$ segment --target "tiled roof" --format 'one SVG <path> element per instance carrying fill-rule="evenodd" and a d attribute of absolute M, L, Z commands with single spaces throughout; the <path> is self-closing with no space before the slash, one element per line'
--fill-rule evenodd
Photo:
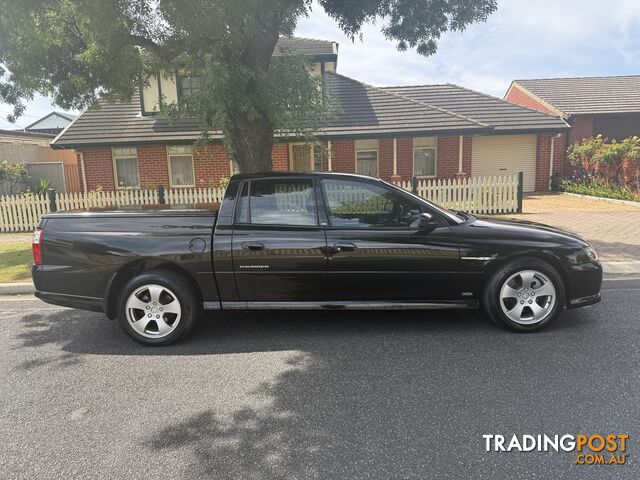
<path fill-rule="evenodd" d="M 322 134 L 326 136 L 338 135 L 342 136 L 387 135 L 398 133 L 484 131 L 490 126 L 477 120 L 448 110 L 439 106 L 430 105 L 407 97 L 397 92 L 371 86 L 338 74 L 327 72 L 324 77 L 328 95 L 337 106 L 340 113 L 322 129 Z"/>
<path fill-rule="evenodd" d="M 280 37 L 277 43 L 274 51 L 274 55 L 280 55 L 283 53 L 299 55 L 317 56 L 328 55 L 337 55 L 337 43 L 331 41 L 298 37 Z"/>
<path fill-rule="evenodd" d="M 640 112 L 640 75 L 630 75 L 628 76 L 591 77 L 516 80 L 512 83 L 522 86 L 541 99 L 550 104 L 566 115 L 633 112 Z"/>
<path fill-rule="evenodd" d="M 504 101 L 495 97 L 452 84 L 443 84 L 441 85 L 432 85 L 397 87 L 384 88 L 387 92 L 397 93 L 413 99 L 437 106 L 484 123 L 492 127 L 496 131 L 511 131 L 554 130 L 566 128 L 566 122 L 556 117 Z"/>
<path fill-rule="evenodd" d="M 565 129 L 566 125 L 561 119 L 511 104 L 485 95 L 452 85 L 444 85 L 413 87 L 378 88 L 335 73 L 325 72 L 324 77 L 328 94 L 332 102 L 337 108 L 337 113 L 325 122 L 318 132 L 318 137 L 331 138 L 361 138 L 383 136 L 457 134 L 504 132 L 543 131 Z M 201 130 L 198 121 L 171 122 L 158 116 L 140 116 L 140 98 L 136 94 L 130 103 L 113 103 L 99 102 L 99 108 L 86 111 L 52 142 L 57 147 L 75 147 L 122 144 L 188 142 L 199 138 Z M 220 132 L 214 132 L 211 138 L 220 138 Z"/>
<path fill-rule="evenodd" d="M 182 121 L 178 123 L 156 116 L 142 116 L 140 110 L 140 94 L 135 94 L 130 102 L 119 102 L 109 103 L 105 101 L 98 101 L 96 107 L 86 110 L 51 142 L 54 147 L 75 148 L 73 147 L 124 144 L 147 143 L 153 142 L 166 143 L 183 141 L 195 141 L 201 136 L 201 130 L 200 123 L 196 121 Z"/>

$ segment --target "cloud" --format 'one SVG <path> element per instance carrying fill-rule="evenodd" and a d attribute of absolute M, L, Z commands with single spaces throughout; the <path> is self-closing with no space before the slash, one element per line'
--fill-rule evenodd
<path fill-rule="evenodd" d="M 438 53 L 425 59 L 414 52 L 400 52 L 380 32 L 380 25 L 367 25 L 363 32 L 364 40 L 352 43 L 317 4 L 310 18 L 300 21 L 296 35 L 337 40 L 340 44 L 338 69 L 341 73 L 375 85 L 421 84 L 451 82 L 502 97 L 511 80 L 518 78 L 633 74 L 640 73 L 640 38 L 637 34 L 640 28 L 640 5 L 637 0 L 623 0 L 604 2 L 600 0 L 569 1 L 545 0 L 505 0 L 499 2 L 498 11 L 492 15 L 486 23 L 471 25 L 466 31 L 446 34 L 440 42 Z"/>

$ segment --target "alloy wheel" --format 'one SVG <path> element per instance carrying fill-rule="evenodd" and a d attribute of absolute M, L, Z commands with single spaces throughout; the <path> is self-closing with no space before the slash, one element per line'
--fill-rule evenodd
<path fill-rule="evenodd" d="M 180 322 L 182 310 L 177 297 L 171 290 L 163 286 L 155 284 L 149 284 L 136 288 L 129 296 L 126 303 L 126 315 L 129 325 L 139 334 L 148 338 L 162 338 L 172 333 Z"/>
<path fill-rule="evenodd" d="M 503 284 L 500 291 L 500 306 L 504 314 L 513 322 L 523 325 L 532 325 L 540 322 L 550 315 L 555 305 L 557 296 L 554 284 L 548 277 L 539 271 L 531 270 L 525 270 L 512 274 Z"/>

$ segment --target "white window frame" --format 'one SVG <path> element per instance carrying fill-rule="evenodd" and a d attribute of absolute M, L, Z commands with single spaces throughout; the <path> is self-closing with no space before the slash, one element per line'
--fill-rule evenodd
<path fill-rule="evenodd" d="M 438 150 L 437 146 L 438 142 L 438 137 L 417 137 L 413 138 L 412 161 L 412 175 L 422 179 L 429 178 L 437 178 L 438 162 Z M 416 150 L 421 150 L 424 149 L 432 149 L 434 152 L 434 175 L 415 175 L 415 156 Z"/>
<path fill-rule="evenodd" d="M 178 145 L 174 146 L 168 146 L 166 149 L 167 155 L 167 159 L 169 178 L 169 182 L 170 188 L 192 188 L 196 186 L 195 168 L 195 164 L 192 146 L 185 146 Z M 178 157 L 191 157 L 191 161 L 193 184 L 188 184 L 182 185 L 173 183 L 171 163 L 171 156 Z"/>
<path fill-rule="evenodd" d="M 354 144 L 355 156 L 354 160 L 355 162 L 355 173 L 358 173 L 358 153 L 365 152 L 367 153 L 374 152 L 376 153 L 376 177 L 380 177 L 380 167 L 379 144 L 379 139 L 368 139 L 366 140 L 355 140 Z M 373 144 L 375 141 L 375 148 L 373 148 Z"/>
<path fill-rule="evenodd" d="M 114 183 L 116 190 L 131 188 L 140 188 L 141 182 L 139 167 L 139 160 L 137 151 L 137 147 L 118 147 L 116 148 L 112 148 L 112 164 L 114 179 Z M 138 186 L 120 186 L 118 182 L 117 165 L 116 160 L 120 158 L 136 158 L 136 168 L 138 180 Z"/>
<path fill-rule="evenodd" d="M 311 147 L 311 151 L 309 169 L 305 171 L 313 172 L 314 171 L 323 171 L 323 167 L 319 170 L 315 170 L 315 162 L 316 148 L 319 148 L 322 156 L 322 147 L 321 143 L 317 142 L 312 143 L 300 142 L 289 142 L 289 171 L 293 171 L 293 146 L 303 145 L 307 145 Z M 321 165 L 324 166 L 324 158 Z"/>

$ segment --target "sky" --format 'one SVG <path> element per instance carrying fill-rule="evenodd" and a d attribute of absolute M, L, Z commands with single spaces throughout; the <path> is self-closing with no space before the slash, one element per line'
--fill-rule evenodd
<path fill-rule="evenodd" d="M 296 35 L 305 37 L 332 40 L 339 43 L 338 72 L 367 83 L 380 86 L 446 83 L 454 83 L 499 97 L 503 97 L 512 79 L 587 76 L 640 74 L 640 0 L 499 0 L 498 9 L 485 23 L 471 25 L 463 32 L 446 33 L 440 41 L 437 54 L 425 58 L 413 52 L 401 52 L 379 32 L 382 23 L 366 26 L 363 31 L 363 39 L 353 42 L 343 34 L 334 22 L 315 4 L 310 17 L 299 20 Z M 39 97 L 30 102 L 25 115 L 14 126 L 4 119 L 11 108 L 0 103 L 0 129 L 22 128 L 55 108 L 47 98 Z"/>

